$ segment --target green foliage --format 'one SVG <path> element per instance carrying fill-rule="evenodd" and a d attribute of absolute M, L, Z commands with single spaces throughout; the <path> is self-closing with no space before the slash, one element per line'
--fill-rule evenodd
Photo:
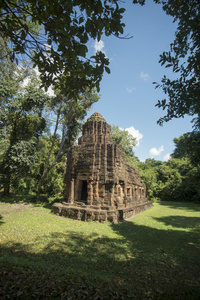
<path fill-rule="evenodd" d="M 166 67 L 172 67 L 175 74 L 176 72 L 179 78 L 172 80 L 164 76 L 161 82 L 162 83 L 157 86 L 162 88 L 164 92 L 168 95 L 169 100 L 164 99 L 164 100 L 158 102 L 157 106 L 167 110 L 167 114 L 157 122 L 161 124 L 174 118 L 182 117 L 186 114 L 193 116 L 195 116 L 195 124 L 197 128 L 200 128 L 200 107 L 199 103 L 200 85 L 200 50 L 199 46 L 200 36 L 200 25 L 199 21 L 200 17 L 200 4 L 198 0 L 194 0 L 192 1 L 170 1 L 172 2 L 161 1 L 164 10 L 167 14 L 171 15 L 178 24 L 177 30 L 175 36 L 174 42 L 170 46 L 170 51 L 164 52 L 160 57 L 160 63 Z"/>
<path fill-rule="evenodd" d="M 43 86 L 47 87 L 51 84 L 56 82 L 60 87 L 60 77 L 70 98 L 75 97 L 87 87 L 92 87 L 96 86 L 99 90 L 99 82 L 101 81 L 104 70 L 108 73 L 111 73 L 108 67 L 109 62 L 104 53 L 98 52 L 91 57 L 87 57 L 89 39 L 96 39 L 100 41 L 102 34 L 108 36 L 113 35 L 118 36 L 123 33 L 124 25 L 121 20 L 125 9 L 119 7 L 120 1 L 116 0 L 94 1 L 89 2 L 84 0 L 75 1 L 71 0 L 65 1 L 59 0 L 55 1 L 47 0 L 36 1 L 30 0 L 23 1 L 13 0 L 15 1 L 6 0 L 0 3 L 0 11 L 1 15 L 0 22 L 0 28 L 1 36 L 5 38 L 9 38 L 12 43 L 12 53 L 13 58 L 18 57 L 18 54 L 26 54 L 38 68 L 40 72 Z"/>
<path fill-rule="evenodd" d="M 33 153 L 35 153 L 36 160 L 31 162 L 29 171 L 25 175 L 23 174 L 15 179 L 15 177 L 12 178 L 12 187 L 16 193 L 29 194 L 37 194 L 38 182 L 40 181 L 44 169 L 45 161 L 51 147 L 52 139 L 52 135 L 44 135 L 39 138 L 37 143 L 37 147 L 32 154 L 34 158 Z M 62 160 L 53 168 L 49 172 L 43 183 L 41 190 L 42 194 L 54 195 L 58 195 L 63 193 L 63 188 L 64 190 L 63 184 L 64 168 L 65 164 L 63 160 Z M 54 161 L 56 154 L 59 150 L 60 138 L 57 136 L 54 149 L 51 154 L 50 159 L 50 164 Z"/>
<path fill-rule="evenodd" d="M 137 164 L 139 161 L 137 157 L 134 154 L 133 148 L 135 147 L 136 143 L 136 138 L 135 138 L 125 130 L 121 130 L 118 126 L 114 125 L 113 125 L 111 129 L 111 137 L 113 141 L 113 143 L 119 146 L 123 149 L 125 150 L 125 157 L 127 164 L 131 166 L 136 169 L 138 169 L 138 164 Z"/>
<path fill-rule="evenodd" d="M 76 99 L 70 98 L 70 100 L 67 96 L 67 101 L 65 105 L 63 106 L 62 111 L 62 116 L 64 116 L 63 120 L 66 120 L 66 125 L 67 129 L 65 133 L 66 134 L 65 143 L 65 152 L 68 147 L 72 145 L 77 137 L 77 136 L 80 131 L 83 122 L 88 110 L 90 109 L 92 105 L 100 99 L 100 96 L 96 93 L 96 89 L 90 89 L 86 88 L 85 90 L 78 94 Z"/>
<path fill-rule="evenodd" d="M 177 22 L 177 28 L 174 41 L 170 45 L 170 50 L 163 52 L 160 56 L 159 63 L 167 68 L 172 68 L 173 73 L 177 75 L 177 78 L 172 80 L 166 76 L 162 78 L 161 83 L 155 83 L 157 88 L 161 88 L 168 97 L 168 99 L 159 100 L 156 106 L 166 111 L 166 115 L 158 120 L 158 124 L 162 125 L 163 123 L 175 118 L 185 117 L 183 116 L 186 115 L 194 116 L 195 127 L 200 130 L 200 106 L 199 102 L 200 88 L 200 48 L 199 44 L 200 38 L 200 25 L 199 21 L 200 17 L 200 4 L 199 0 L 186 1 L 182 0 L 178 1 L 174 0 L 170 1 L 162 0 L 154 0 L 155 3 L 161 4 L 164 11 L 169 15 L 173 17 L 174 22 Z M 137 3 L 144 5 L 146 1 L 144 0 L 133 0 L 133 3 Z"/>
<path fill-rule="evenodd" d="M 146 186 L 146 194 L 148 199 L 153 200 L 157 197 L 157 187 L 158 189 L 157 180 L 157 175 L 156 167 L 160 166 L 162 163 L 161 161 L 157 161 L 154 159 L 146 159 L 145 163 L 141 162 L 140 161 L 139 166 L 141 178 L 144 182 Z"/>
<path fill-rule="evenodd" d="M 36 192 L 38 183 L 40 190 L 43 183 L 45 183 L 41 191 L 48 194 L 61 193 L 63 189 L 63 184 L 64 163 L 62 159 L 68 147 L 74 143 L 82 123 L 87 111 L 94 102 L 98 101 L 99 97 L 94 89 L 86 89 L 80 93 L 74 98 L 70 98 L 66 89 L 63 94 L 62 86 L 55 88 L 56 97 L 50 97 L 40 88 L 41 82 L 36 76 L 35 73 L 25 61 L 19 68 L 9 57 L 11 50 L 8 46 L 8 41 L 4 39 L 0 38 L 0 98 L 1 102 L 0 107 L 0 145 L 2 146 L 0 152 L 0 188 L 4 187 L 4 193 L 9 193 L 11 187 L 18 192 Z M 47 153 L 40 148 L 42 143 L 41 135 L 54 124 L 49 120 L 55 118 L 56 115 L 57 120 L 53 136 L 47 137 L 49 141 Z M 57 134 L 58 129 L 62 132 L 60 139 Z M 29 83 L 25 86 L 24 81 L 28 77 Z M 65 76 L 61 74 L 62 83 L 63 85 Z M 38 163 L 42 164 L 39 167 L 40 171 L 38 173 Z M 54 170 L 51 169 L 57 164 Z M 63 164 L 63 167 L 59 166 Z"/>
<path fill-rule="evenodd" d="M 51 102 L 49 106 L 51 112 L 53 111 L 56 116 L 56 122 L 54 132 L 52 138 L 51 145 L 47 154 L 41 177 L 39 181 L 38 186 L 37 196 L 40 196 L 41 188 L 47 175 L 49 176 L 49 172 L 58 163 L 63 160 L 63 157 L 66 153 L 69 147 L 73 145 L 78 134 L 83 120 L 86 114 L 87 110 L 91 107 L 94 102 L 98 101 L 99 96 L 94 89 L 89 90 L 88 88 L 82 93 L 80 93 L 76 99 L 66 97 L 68 96 L 63 95 L 61 91 L 57 89 L 56 91 L 57 95 Z M 52 151 L 55 151 L 55 143 L 59 124 L 61 125 L 61 129 L 62 133 L 59 145 L 57 152 L 54 157 L 53 161 L 51 161 L 51 157 Z M 53 177 L 53 172 L 50 173 Z"/>
<path fill-rule="evenodd" d="M 16 186 L 21 177 L 29 174 L 35 162 L 38 158 L 36 154 L 38 143 L 38 139 L 46 127 L 46 123 L 42 113 L 45 105 L 49 100 L 49 96 L 39 87 L 38 82 L 32 74 L 32 76 L 33 81 L 26 86 L 23 85 L 24 76 L 32 73 L 23 67 L 19 67 L 7 60 L 2 59 L 0 65 L 7 66 L 8 70 L 4 72 L 0 72 L 1 81 L 0 82 L 0 96 L 1 100 L 0 109 L 0 145 L 4 144 L 4 148 L 1 153 L 0 162 L 1 186 L 4 185 L 4 193 L 9 193 L 11 183 Z"/>
<path fill-rule="evenodd" d="M 65 160 L 62 160 L 56 164 L 54 168 L 53 168 L 48 172 L 47 176 L 44 181 L 42 190 L 42 194 L 60 196 L 58 195 L 63 196 L 64 192 L 65 186 L 63 182 L 64 176 Z"/>
<path fill-rule="evenodd" d="M 136 144 L 136 139 L 130 134 L 125 130 L 121 130 L 118 126 L 114 125 L 112 127 L 111 133 L 111 137 L 113 141 L 113 143 L 119 146 L 124 149 L 126 154 L 130 156 L 132 156 L 134 155 L 133 148 Z"/>
<path fill-rule="evenodd" d="M 175 158 L 170 159 L 168 162 L 164 162 L 152 160 L 146 160 L 145 163 L 140 163 L 140 166 L 142 178 L 145 183 L 147 187 L 147 196 L 152 200 L 158 198 L 163 201 L 188 201 L 199 202 L 200 196 L 199 190 L 200 171 L 198 167 L 195 167 L 187 157 L 181 159 Z"/>
<path fill-rule="evenodd" d="M 55 195 L 63 194 L 64 184 L 63 186 L 64 171 L 65 163 L 64 158 L 59 160 L 54 166 L 54 168 L 49 169 L 49 170 L 46 175 L 46 176 L 43 180 L 43 184 L 41 187 L 41 191 L 40 191 L 42 194 Z M 39 145 L 38 155 L 39 159 L 37 163 L 35 164 L 33 172 L 33 177 L 35 178 L 34 182 L 34 186 L 32 190 L 32 192 L 36 193 L 38 188 L 38 184 L 40 181 L 42 177 L 45 167 L 46 160 L 49 154 L 49 152 L 51 148 L 53 139 L 53 135 L 51 134 L 49 135 L 45 135 L 40 138 Z M 49 165 L 52 165 L 59 150 L 60 146 L 60 138 L 57 134 L 55 141 L 54 146 L 50 154 L 49 159 Z"/>
<path fill-rule="evenodd" d="M 160 57 L 160 63 L 167 68 L 172 68 L 172 71 L 178 76 L 177 79 L 172 80 L 164 76 L 160 84 L 156 83 L 156 88 L 162 88 L 168 99 L 159 100 L 157 106 L 166 110 L 166 115 L 158 120 L 158 124 L 162 124 L 174 118 L 184 117 L 186 115 L 194 116 L 195 130 L 180 137 L 174 139 L 176 148 L 171 156 L 172 158 L 166 163 L 155 164 L 150 167 L 148 160 L 141 165 L 144 180 L 148 187 L 148 192 L 150 197 L 159 197 L 163 200 L 188 201 L 199 201 L 200 197 L 199 189 L 200 175 L 200 162 L 199 158 L 200 148 L 200 137 L 199 133 L 200 125 L 200 107 L 199 103 L 200 87 L 200 49 L 199 45 L 200 37 L 200 3 L 198 0 L 188 1 L 178 1 L 154 0 L 154 2 L 161 4 L 166 14 L 172 16 L 177 25 L 174 42 L 170 46 L 170 51 L 164 52 Z M 133 3 L 145 4 L 146 0 L 133 0 Z M 153 176 L 148 175 L 152 172 Z"/>
<path fill-rule="evenodd" d="M 189 158 L 194 166 L 199 166 L 200 164 L 200 155 L 199 157 L 200 149 L 200 132 L 194 131 L 192 132 L 186 133 L 179 137 L 174 139 L 175 147 L 176 147 L 174 151 L 171 155 L 171 157 L 176 158 L 180 158 L 180 159 L 185 157 Z"/>

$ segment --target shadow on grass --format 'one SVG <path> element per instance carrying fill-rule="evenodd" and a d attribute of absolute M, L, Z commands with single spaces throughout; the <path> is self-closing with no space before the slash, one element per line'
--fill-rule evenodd
<path fill-rule="evenodd" d="M 200 203 L 183 202 L 178 202 L 164 201 L 160 201 L 159 204 L 163 206 L 166 206 L 173 209 L 178 209 L 190 211 L 200 211 Z"/>
<path fill-rule="evenodd" d="M 36 205 L 42 205 L 43 207 L 51 210 L 52 206 L 55 202 L 60 202 L 62 199 L 63 201 L 63 196 L 60 196 L 50 197 L 47 195 L 41 195 L 38 197 L 35 196 L 37 195 L 27 195 L 10 193 L 10 195 L 3 195 L 3 193 L 0 193 L 0 202 L 2 202 L 12 204 L 16 204 L 20 203 Z"/>
<path fill-rule="evenodd" d="M 5 222 L 1 221 L 4 219 L 3 218 L 0 214 L 0 225 L 1 225 Z"/>
<path fill-rule="evenodd" d="M 188 229 L 194 232 L 200 233 L 200 218 L 198 217 L 194 217 L 176 216 L 168 216 L 166 217 L 154 218 L 155 220 L 165 224 L 165 225 L 175 227 L 173 228 L 179 227 L 177 228 Z"/>
<path fill-rule="evenodd" d="M 26 245 L 19 243 L 11 244 L 1 249 L 1 254 L 3 261 L 13 266 L 19 265 L 23 266 L 26 271 L 27 267 L 49 275 L 49 285 L 52 281 L 52 278 L 61 284 L 64 280 L 71 281 L 71 285 L 68 284 L 68 291 L 73 285 L 74 293 L 73 299 L 94 299 L 94 293 L 99 293 L 97 299 L 121 299 L 130 297 L 132 299 L 199 299 L 200 295 L 200 283 L 198 275 L 200 270 L 199 259 L 199 235 L 195 232 L 188 232 L 176 230 L 161 230 L 141 225 L 137 225 L 132 222 L 126 222 L 119 224 L 114 224 L 110 225 L 113 230 L 117 235 L 113 238 L 98 235 L 93 233 L 87 235 L 83 232 L 78 233 L 71 231 L 65 233 L 55 232 L 49 235 L 39 237 L 30 243 Z M 48 241 L 42 249 L 36 253 L 34 249 L 43 245 L 43 241 Z M 36 277 L 32 282 L 36 282 L 36 286 L 42 286 L 40 275 L 37 282 Z M 83 297 L 83 291 L 91 291 L 91 293 Z M 34 289 L 34 284 L 32 283 L 31 288 Z M 25 289 L 28 284 L 24 284 Z M 24 295 L 27 291 L 23 290 Z M 115 292 L 118 296 L 114 297 Z M 45 288 L 42 288 L 42 294 Z M 59 291 L 59 283 L 57 288 Z"/>

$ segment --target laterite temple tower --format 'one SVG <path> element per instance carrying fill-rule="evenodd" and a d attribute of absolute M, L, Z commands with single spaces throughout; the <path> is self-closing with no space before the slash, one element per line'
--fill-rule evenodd
<path fill-rule="evenodd" d="M 96 220 L 102 222 L 108 220 L 112 222 L 117 222 L 128 218 L 139 212 L 151 207 L 152 203 L 146 199 L 146 189 L 145 185 L 141 180 L 138 172 L 127 164 L 125 160 L 125 153 L 123 149 L 112 142 L 111 135 L 111 127 L 100 114 L 96 112 L 91 116 L 83 126 L 82 136 L 78 139 L 78 146 L 71 147 L 67 154 L 67 159 L 66 172 L 64 181 L 66 185 L 65 202 L 53 204 L 53 209 L 54 213 L 75 219 L 82 220 Z"/>

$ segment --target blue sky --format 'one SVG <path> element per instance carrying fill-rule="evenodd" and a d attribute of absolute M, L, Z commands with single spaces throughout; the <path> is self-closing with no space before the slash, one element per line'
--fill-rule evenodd
<path fill-rule="evenodd" d="M 136 155 L 142 161 L 148 158 L 154 158 L 160 160 L 166 160 L 169 155 L 173 151 L 174 147 L 173 139 L 187 132 L 192 130 L 191 118 L 187 117 L 173 120 L 165 124 L 161 127 L 156 123 L 159 118 L 164 115 L 162 109 L 158 109 L 155 105 L 158 99 L 163 99 L 165 96 L 161 89 L 156 89 L 152 82 L 159 82 L 164 74 L 173 78 L 174 76 L 170 69 L 166 69 L 158 64 L 159 56 L 162 52 L 170 50 L 170 43 L 173 42 L 176 25 L 171 17 L 166 15 L 162 10 L 161 5 L 156 4 L 151 0 L 147 0 L 146 6 L 134 5 L 131 0 L 121 4 L 126 8 L 123 21 L 126 25 L 125 34 L 130 34 L 134 38 L 126 40 L 118 39 L 114 36 L 108 37 L 103 37 L 99 44 L 93 41 L 89 44 L 90 52 L 95 52 L 97 49 L 103 51 L 110 60 L 110 64 L 111 74 L 104 74 L 100 87 L 101 98 L 92 108 L 88 113 L 87 118 L 92 114 L 97 111 L 103 116 L 110 125 L 117 125 L 123 129 L 127 129 L 138 139 L 139 143 L 134 149 Z"/>

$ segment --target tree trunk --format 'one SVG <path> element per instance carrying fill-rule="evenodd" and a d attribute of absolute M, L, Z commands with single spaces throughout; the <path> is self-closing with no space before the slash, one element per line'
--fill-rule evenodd
<path fill-rule="evenodd" d="M 10 175 L 7 175 L 6 182 L 5 180 L 3 195 L 9 195 L 10 193 Z"/>
<path fill-rule="evenodd" d="M 38 197 L 39 197 L 41 192 L 41 188 L 46 177 L 49 171 L 54 167 L 56 163 L 55 160 L 54 161 L 48 168 L 44 169 L 43 173 L 38 185 L 37 196 Z"/>
<path fill-rule="evenodd" d="M 2 163 L 3 167 L 3 174 L 5 174 L 4 188 L 3 195 L 8 195 L 10 194 L 11 176 L 11 170 L 9 158 L 11 151 L 12 147 L 15 143 L 16 142 L 17 130 L 17 116 L 15 120 L 14 119 L 14 124 L 13 124 L 11 133 L 10 138 L 10 145 L 7 151 L 6 152 L 5 157 Z"/>
<path fill-rule="evenodd" d="M 42 185 L 49 171 L 55 166 L 58 159 L 62 150 L 64 143 L 65 133 L 65 129 L 67 121 L 67 118 L 65 118 L 65 121 L 63 125 L 62 134 L 61 142 L 59 150 L 52 164 L 49 166 L 50 155 L 51 155 L 54 146 L 55 140 L 55 138 L 57 130 L 60 114 L 60 109 L 57 116 L 57 119 L 56 126 L 54 132 L 54 137 L 52 143 L 51 149 L 50 150 L 46 161 L 44 170 L 41 178 L 38 185 L 37 197 L 41 196 L 40 195 Z"/>
<path fill-rule="evenodd" d="M 46 170 L 48 169 L 44 170 L 41 178 L 38 185 L 37 196 L 38 197 L 39 197 L 41 192 L 41 188 L 43 184 L 44 180 L 46 177 L 48 173 L 48 170 Z"/>
<path fill-rule="evenodd" d="M 3 195 L 9 195 L 10 193 L 10 186 L 8 183 L 4 188 Z"/>

